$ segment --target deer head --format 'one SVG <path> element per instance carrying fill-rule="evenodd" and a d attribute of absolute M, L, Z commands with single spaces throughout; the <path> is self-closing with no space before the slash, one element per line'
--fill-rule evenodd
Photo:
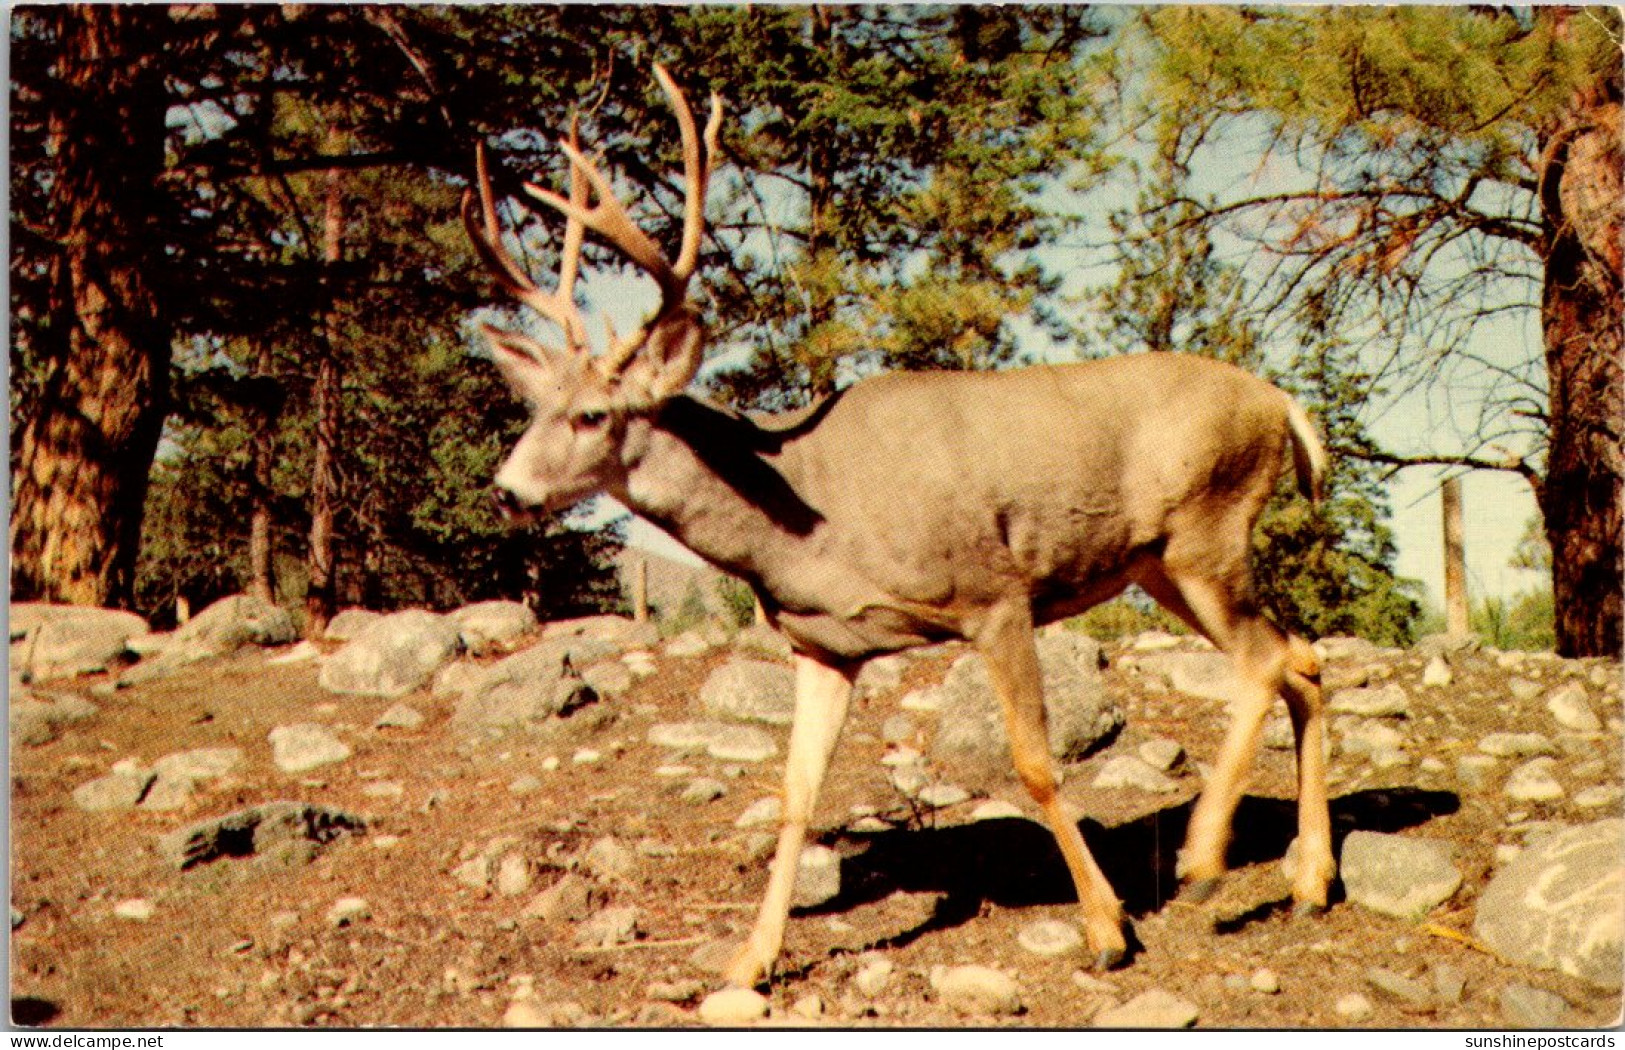
<path fill-rule="evenodd" d="M 495 477 L 496 499 L 505 514 L 546 513 L 625 483 L 624 447 L 628 426 L 686 388 L 702 361 L 705 329 L 696 309 L 684 296 L 697 262 L 704 221 L 705 196 L 723 110 L 716 95 L 702 141 L 685 98 L 665 70 L 656 64 L 654 74 L 676 113 L 682 135 L 686 188 L 685 221 L 678 261 L 669 263 L 653 240 L 633 223 L 604 173 L 580 151 L 577 123 L 561 146 L 571 166 L 569 199 L 527 182 L 524 192 L 567 216 L 558 283 L 553 292 L 543 290 L 518 266 L 502 244 L 484 151 L 477 153 L 477 189 L 464 194 L 464 218 L 475 249 L 506 291 L 560 329 L 560 344 L 551 346 L 518 332 L 482 326 L 500 372 L 532 412 L 530 425 Z M 620 338 L 605 317 L 609 349 L 601 356 L 592 355 L 573 291 L 586 232 L 595 233 L 658 283 L 661 303 L 653 316 L 628 337 Z"/>

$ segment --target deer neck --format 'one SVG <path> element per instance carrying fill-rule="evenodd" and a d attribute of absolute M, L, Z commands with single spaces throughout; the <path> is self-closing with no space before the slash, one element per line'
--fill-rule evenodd
<path fill-rule="evenodd" d="M 625 491 L 612 493 L 636 513 L 664 529 L 708 561 L 747 580 L 760 581 L 774 564 L 794 556 L 794 548 L 819 524 L 819 514 L 800 499 L 793 481 L 781 471 L 782 442 L 750 421 L 682 395 L 667 402 L 655 415 L 634 420 L 627 433 Z"/>

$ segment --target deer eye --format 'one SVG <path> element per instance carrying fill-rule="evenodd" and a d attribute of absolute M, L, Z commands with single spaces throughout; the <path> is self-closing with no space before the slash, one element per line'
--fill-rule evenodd
<path fill-rule="evenodd" d="M 599 410 L 587 410 L 575 414 L 572 421 L 577 428 L 584 429 L 596 429 L 601 427 L 607 422 L 609 417 L 607 412 Z"/>

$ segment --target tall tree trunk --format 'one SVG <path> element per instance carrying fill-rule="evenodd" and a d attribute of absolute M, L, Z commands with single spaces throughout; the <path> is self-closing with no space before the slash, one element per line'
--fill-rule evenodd
<path fill-rule="evenodd" d="M 342 259 L 342 228 L 343 222 L 342 173 L 336 168 L 328 172 L 323 224 L 323 258 L 328 267 L 323 318 L 317 342 L 320 357 L 314 391 L 315 434 L 314 462 L 309 496 L 311 520 L 308 544 L 308 586 L 306 598 L 306 637 L 321 638 L 335 611 L 334 521 L 340 499 L 337 460 L 342 424 L 342 373 L 339 358 L 339 313 L 332 271 Z"/>
<path fill-rule="evenodd" d="M 1549 137 L 1543 152 L 1542 201 L 1549 242 L 1543 299 L 1543 325 L 1549 387 L 1551 427 L 1547 475 L 1541 493 L 1542 510 L 1552 551 L 1557 650 L 1562 656 L 1620 656 L 1622 640 L 1621 482 L 1625 472 L 1621 451 L 1621 425 L 1625 418 L 1625 386 L 1622 382 L 1622 217 L 1625 213 L 1620 82 L 1616 74 L 1579 96 L 1563 124 Z"/>
<path fill-rule="evenodd" d="M 46 362 L 40 395 L 23 427 L 12 493 L 12 598 L 129 607 L 149 472 L 167 409 L 171 330 L 152 282 L 159 223 L 167 103 L 161 64 L 145 57 L 168 15 L 158 7 L 84 5 L 52 9 L 59 49 L 50 136 L 54 153 L 51 223 L 57 243 L 45 336 Z"/>
<path fill-rule="evenodd" d="M 249 561 L 248 593 L 269 602 L 275 602 L 276 585 L 274 565 L 273 518 L 275 439 L 281 404 L 280 390 L 273 374 L 273 346 L 269 340 L 262 340 L 257 348 L 254 370 L 255 389 L 252 396 L 250 449 L 251 455 Z"/>

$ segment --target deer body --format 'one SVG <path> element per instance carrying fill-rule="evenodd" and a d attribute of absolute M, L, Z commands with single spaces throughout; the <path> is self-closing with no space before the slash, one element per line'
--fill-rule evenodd
<path fill-rule="evenodd" d="M 1325 458 L 1306 416 L 1283 392 L 1229 365 L 1166 352 L 994 373 L 899 373 L 867 379 L 807 410 L 759 423 L 685 395 L 703 354 L 704 327 L 684 293 L 698 256 L 705 192 L 721 111 L 716 101 L 702 142 L 680 91 L 655 67 L 681 124 L 688 191 L 682 249 L 675 265 L 630 221 L 608 180 L 571 140 L 563 145 L 573 164 L 569 199 L 527 184 L 527 193 L 567 215 L 559 288 L 546 293 L 518 268 L 503 247 L 482 152 L 477 197 L 465 198 L 465 215 L 474 245 L 510 293 L 559 325 L 565 346 L 552 348 L 520 333 L 486 329 L 497 366 L 532 410 L 531 424 L 495 478 L 500 506 L 515 515 L 558 510 L 594 493 L 609 493 L 719 566 L 748 581 L 796 652 L 796 698 L 786 766 L 783 824 L 756 925 L 726 971 L 731 983 L 751 985 L 770 972 L 780 950 L 800 853 L 861 663 L 873 655 L 952 638 L 967 639 L 981 652 L 1004 715 L 1014 767 L 1052 830 L 1076 888 L 1095 965 L 1114 966 L 1127 955 L 1121 907 L 1062 800 L 1049 750 L 1034 628 L 1108 599 L 1132 581 L 1232 657 L 1241 687 L 1229 732 L 1191 817 L 1180 870 L 1199 897 L 1222 875 L 1230 827 L 1266 712 L 1278 696 L 1286 701 L 1295 732 L 1299 775 L 1299 859 L 1292 892 L 1301 908 L 1323 909 L 1334 870 L 1323 767 L 1324 714 L 1314 651 L 1261 617 L 1252 594 L 1250 533 L 1290 453 L 1302 491 L 1317 496 Z M 590 229 L 657 280 L 662 305 L 644 327 L 600 357 L 589 353 L 573 294 L 581 243 Z"/>
<path fill-rule="evenodd" d="M 1291 434 L 1281 391 L 1234 367 L 1193 356 L 1145 354 L 1070 365 L 1040 366 L 997 373 L 884 374 L 857 384 L 811 410 L 757 423 L 682 396 L 664 406 L 629 447 L 626 480 L 610 493 L 713 563 L 753 584 L 774 622 L 803 654 L 837 664 L 953 637 L 974 640 L 987 609 L 1016 593 L 1028 598 L 1036 625 L 1071 616 L 1117 594 L 1171 534 L 1192 521 L 1192 506 L 1218 508 L 1250 525 L 1272 490 Z"/>

